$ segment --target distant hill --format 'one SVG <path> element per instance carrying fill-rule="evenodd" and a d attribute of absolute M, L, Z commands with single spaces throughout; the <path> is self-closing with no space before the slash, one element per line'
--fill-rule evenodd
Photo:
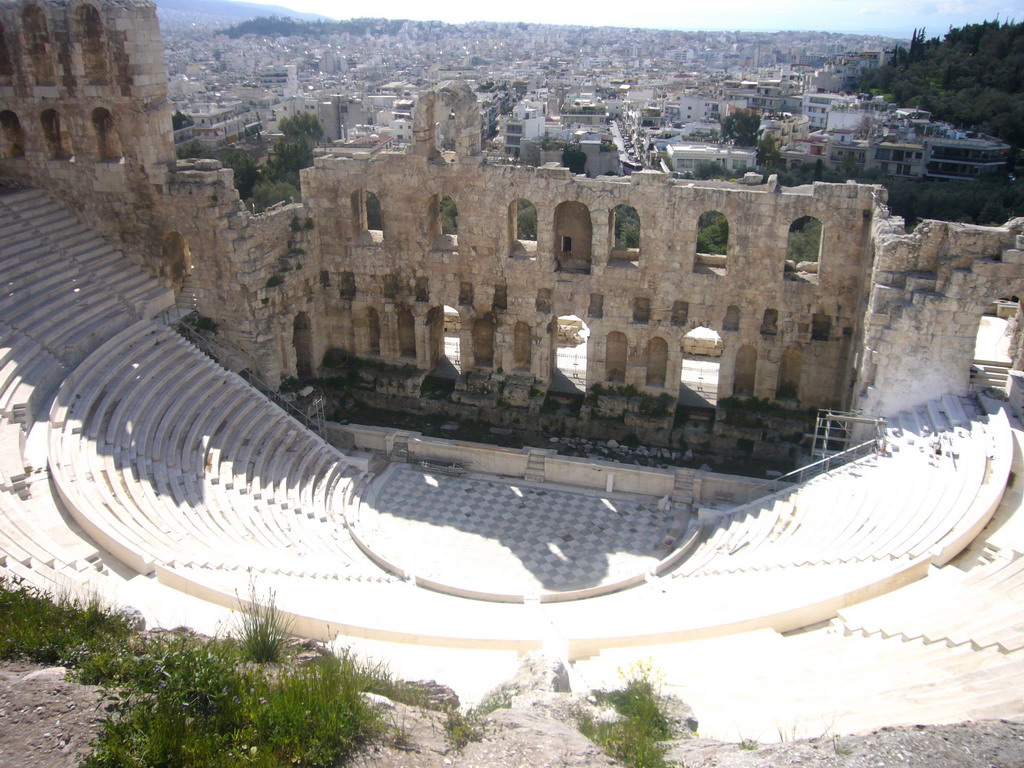
<path fill-rule="evenodd" d="M 339 21 L 330 20 L 304 21 L 284 17 L 263 15 L 237 23 L 223 31 L 225 35 L 235 38 L 249 34 L 265 37 L 305 36 L 320 37 L 325 35 L 345 33 L 378 37 L 395 35 L 408 26 L 416 27 L 437 28 L 447 26 L 441 22 L 432 21 L 428 22 L 411 21 L 398 19 L 362 18 Z"/>
<path fill-rule="evenodd" d="M 155 0 L 161 20 L 179 22 L 190 22 L 194 21 L 236 23 L 260 16 L 271 15 L 309 21 L 332 20 L 326 16 L 295 11 L 285 7 L 227 0 Z"/>

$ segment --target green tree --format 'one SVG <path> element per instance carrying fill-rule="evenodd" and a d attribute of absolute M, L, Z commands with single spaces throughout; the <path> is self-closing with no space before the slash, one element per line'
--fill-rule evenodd
<path fill-rule="evenodd" d="M 276 203 L 285 202 L 293 202 L 299 200 L 299 193 L 297 188 L 286 182 L 261 181 L 255 185 L 251 200 L 257 212 L 265 210 Z"/>
<path fill-rule="evenodd" d="M 441 231 L 443 235 L 458 235 L 458 211 L 455 203 L 450 196 L 445 195 L 440 201 L 439 206 L 439 214 L 441 226 Z"/>
<path fill-rule="evenodd" d="M 516 237 L 520 240 L 531 240 L 535 241 L 537 238 L 537 212 L 535 207 L 530 201 L 523 199 L 517 200 L 517 222 Z"/>
<path fill-rule="evenodd" d="M 260 179 L 261 171 L 255 160 L 243 150 L 233 147 L 223 148 L 218 154 L 218 159 L 227 167 L 234 171 L 234 184 L 242 200 L 249 200 L 253 195 L 253 191 L 256 184 Z"/>
<path fill-rule="evenodd" d="M 721 119 L 721 132 L 723 140 L 732 141 L 736 146 L 751 147 L 757 146 L 757 138 L 760 125 L 760 116 L 751 110 L 741 109 Z"/>
<path fill-rule="evenodd" d="M 180 145 L 176 149 L 176 156 L 180 159 L 216 159 L 216 154 L 213 149 L 198 140 L 194 139 Z"/>
<path fill-rule="evenodd" d="M 193 120 L 187 115 L 178 110 L 176 110 L 172 115 L 172 128 L 176 131 L 182 128 L 194 125 Z"/>
<path fill-rule="evenodd" d="M 816 218 L 807 216 L 796 220 L 790 227 L 787 245 L 787 259 L 796 262 L 816 262 L 819 258 L 822 226 L 820 221 Z"/>
<path fill-rule="evenodd" d="M 702 214 L 698 221 L 697 251 L 701 253 L 723 255 L 727 253 L 728 235 L 728 221 L 722 213 L 715 211 L 709 211 Z"/>
<path fill-rule="evenodd" d="M 621 249 L 639 248 L 640 242 L 640 221 L 638 213 L 632 206 L 619 205 L 613 210 L 614 220 L 614 248 Z"/>
<path fill-rule="evenodd" d="M 756 160 L 758 167 L 770 171 L 778 170 L 783 164 L 781 152 L 773 136 L 769 134 L 764 137 L 758 144 L 756 155 Z"/>
<path fill-rule="evenodd" d="M 311 147 L 316 145 L 323 137 L 323 129 L 317 117 L 310 112 L 302 112 L 290 118 L 283 118 L 278 124 L 279 131 L 284 134 L 286 142 L 303 142 Z"/>
<path fill-rule="evenodd" d="M 563 150 L 561 161 L 562 165 L 569 168 L 575 174 L 581 174 L 585 172 L 586 162 L 586 154 L 576 145 L 572 146 L 568 146 Z"/>

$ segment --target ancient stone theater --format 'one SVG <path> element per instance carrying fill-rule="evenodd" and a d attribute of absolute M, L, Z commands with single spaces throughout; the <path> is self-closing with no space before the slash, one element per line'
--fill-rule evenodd
<path fill-rule="evenodd" d="M 520 655 L 539 648 L 565 661 L 573 688 L 598 687 L 636 658 L 654 659 L 671 690 L 692 703 L 706 735 L 763 739 L 862 730 L 886 724 L 1020 716 L 1024 644 L 1017 607 L 1023 595 L 1024 512 L 1019 511 L 1021 360 L 1016 304 L 1024 286 L 1024 219 L 996 228 L 927 220 L 910 232 L 887 210 L 885 188 L 848 182 L 787 188 L 754 173 L 736 182 L 682 180 L 654 171 L 588 179 L 554 163 L 537 168 L 490 162 L 482 150 L 477 100 L 463 83 L 441 82 L 419 94 L 408 151 L 344 156 L 325 149 L 301 175 L 301 201 L 254 214 L 238 197 L 231 172 L 215 160 L 176 160 L 157 11 L 148 0 L 2 1 L 0 24 L 0 571 L 49 590 L 96 592 L 140 610 L 150 623 L 215 631 L 257 590 L 271 590 L 297 632 L 389 658 L 398 673 L 446 680 L 469 701 L 506 676 Z M 698 395 L 706 418 L 728 422 L 719 403 L 770 403 L 774 411 L 823 409 L 816 425 L 835 430 L 797 472 L 768 482 L 671 462 L 647 466 L 602 455 L 566 455 L 543 405 L 563 382 L 588 399 L 572 425 L 594 439 L 613 422 L 675 455 L 681 392 Z M 493 424 L 541 423 L 549 435 L 541 445 L 507 448 L 384 426 L 312 419 L 267 391 L 334 376 L 357 364 L 384 408 L 414 407 L 424 382 L 450 363 L 460 405 Z M 809 227 L 820 235 L 809 259 L 790 259 L 789 243 Z M 198 314 L 217 332 L 203 336 L 181 327 Z M 639 222 L 639 238 L 623 243 L 616 223 Z M 636 405 L 662 403 L 660 416 Z"/>

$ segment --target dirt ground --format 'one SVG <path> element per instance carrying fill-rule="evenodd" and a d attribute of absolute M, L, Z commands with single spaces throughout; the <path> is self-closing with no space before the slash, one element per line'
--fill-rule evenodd
<path fill-rule="evenodd" d="M 869 734 L 764 745 L 737 745 L 699 739 L 671 742 L 667 760 L 682 768 L 1024 768 L 1024 723 L 993 721 L 954 725 L 885 728 Z M 355 765 L 370 768 L 542 768 L 571 765 L 577 768 L 606 768 L 616 764 L 578 733 L 566 714 L 571 708 L 558 706 L 551 693 L 545 707 L 530 703 L 496 711 L 485 719 L 483 740 L 469 743 L 462 751 L 453 751 L 445 735 L 442 715 L 382 701 L 396 732 L 389 743 L 373 746 L 354 761 Z M 0 663 L 0 768 L 75 768 L 86 754 L 105 717 L 99 689 L 66 681 L 64 668 L 45 668 L 23 663 Z"/>

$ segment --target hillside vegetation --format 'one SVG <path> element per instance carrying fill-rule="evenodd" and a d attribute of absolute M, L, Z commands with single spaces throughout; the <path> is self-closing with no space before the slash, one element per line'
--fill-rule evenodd
<path fill-rule="evenodd" d="M 935 118 L 1001 138 L 1019 149 L 1024 143 L 1024 23 L 986 21 L 949 30 L 942 40 L 936 37 L 926 39 L 924 29 L 915 32 L 909 49 L 898 48 L 891 64 L 863 76 L 860 85 L 861 90 L 887 94 L 902 106 L 917 107 L 930 111 Z"/>

